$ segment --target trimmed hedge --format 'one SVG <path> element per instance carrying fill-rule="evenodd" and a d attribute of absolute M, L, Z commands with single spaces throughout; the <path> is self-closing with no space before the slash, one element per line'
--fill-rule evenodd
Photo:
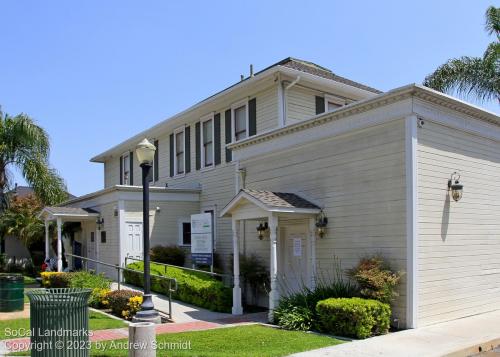
<path fill-rule="evenodd" d="M 223 283 L 205 274 L 181 269 L 182 268 L 168 267 L 165 271 L 165 267 L 151 262 L 151 274 L 169 277 L 177 279 L 178 288 L 176 292 L 172 294 L 172 298 L 188 303 L 214 311 L 225 312 L 230 312 L 232 304 L 232 295 L 231 290 L 223 285 Z M 151 290 L 168 296 L 168 280 L 151 276 Z M 143 288 L 143 274 L 129 271 L 124 271 L 125 282 Z M 143 271 L 144 266 L 142 262 L 136 262 L 126 266 L 130 269 Z"/>
<path fill-rule="evenodd" d="M 143 293 L 130 290 L 115 290 L 117 291 L 112 291 L 107 294 L 107 300 L 109 301 L 109 305 L 114 315 L 122 318 L 131 315 L 126 312 L 130 310 L 129 303 L 131 298 L 136 297 L 141 297 L 142 299 Z"/>
<path fill-rule="evenodd" d="M 375 335 L 384 334 L 388 332 L 390 325 L 391 310 L 389 305 L 375 300 L 370 300 L 359 298 L 332 298 L 319 301 L 316 308 L 319 318 L 320 327 L 323 332 L 343 336 L 349 336 L 362 339 Z"/>

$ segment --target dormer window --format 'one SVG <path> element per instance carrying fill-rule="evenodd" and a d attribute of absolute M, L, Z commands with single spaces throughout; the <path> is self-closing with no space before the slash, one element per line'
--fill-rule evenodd
<path fill-rule="evenodd" d="M 345 105 L 346 101 L 343 99 L 337 97 L 326 95 L 325 98 L 325 112 L 330 112 L 339 108 Z"/>
<path fill-rule="evenodd" d="M 234 104 L 231 108 L 232 112 L 233 128 L 233 143 L 244 139 L 249 136 L 248 129 L 249 128 L 248 121 L 248 105 L 247 101 Z"/>

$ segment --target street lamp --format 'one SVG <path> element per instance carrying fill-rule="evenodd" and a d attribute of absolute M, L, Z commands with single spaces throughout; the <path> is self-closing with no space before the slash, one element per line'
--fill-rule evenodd
<path fill-rule="evenodd" d="M 149 238 L 149 175 L 155 155 L 156 147 L 146 139 L 145 139 L 137 145 L 136 152 L 138 160 L 142 169 L 143 199 L 143 243 L 144 277 L 144 291 L 143 302 L 141 306 L 141 310 L 137 312 L 134 319 L 135 321 L 146 322 L 153 322 L 157 323 L 161 322 L 158 312 L 155 310 L 150 289 L 151 283 L 150 271 Z"/>

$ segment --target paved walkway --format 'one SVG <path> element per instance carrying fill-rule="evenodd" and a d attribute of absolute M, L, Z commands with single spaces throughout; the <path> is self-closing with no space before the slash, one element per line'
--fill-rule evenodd
<path fill-rule="evenodd" d="M 349 356 L 369 357 L 376 356 L 391 357 L 412 356 L 419 357 L 448 356 L 452 357 L 467 356 L 478 354 L 480 345 L 483 351 L 500 345 L 500 311 L 496 311 L 452 321 L 412 330 L 408 330 L 368 339 L 325 348 L 293 355 L 295 357 L 319 357 L 326 356 L 345 357 Z"/>

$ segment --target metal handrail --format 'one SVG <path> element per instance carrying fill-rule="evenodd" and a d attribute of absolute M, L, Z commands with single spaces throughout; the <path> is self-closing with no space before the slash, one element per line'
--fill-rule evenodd
<path fill-rule="evenodd" d="M 178 266 L 169 264 L 152 261 L 150 262 L 155 264 L 165 266 L 165 270 L 166 272 L 166 267 L 171 267 L 194 272 L 202 273 L 223 279 L 227 277 L 231 277 L 231 275 L 227 274 L 223 274 L 196 269 Z M 125 258 L 125 264 L 127 267 L 127 261 L 130 260 L 142 262 L 144 261 L 141 259 L 136 258 L 128 256 L 126 257 Z"/>
<path fill-rule="evenodd" d="M 144 275 L 143 271 L 132 269 L 126 267 L 122 267 L 116 264 L 112 264 L 81 256 L 65 253 L 66 256 L 84 260 L 85 262 L 85 270 L 89 270 L 87 262 L 93 262 L 105 266 L 117 269 L 117 278 L 118 290 L 121 290 L 121 271 L 128 271 L 142 274 Z M 177 279 L 159 275 L 155 274 L 150 274 L 151 277 L 155 277 L 160 279 L 164 279 L 169 281 L 168 291 L 169 311 L 168 313 L 164 312 L 168 315 L 170 320 L 172 320 L 172 293 L 177 291 L 178 286 Z M 174 287 L 172 289 L 172 283 L 174 283 Z"/>

